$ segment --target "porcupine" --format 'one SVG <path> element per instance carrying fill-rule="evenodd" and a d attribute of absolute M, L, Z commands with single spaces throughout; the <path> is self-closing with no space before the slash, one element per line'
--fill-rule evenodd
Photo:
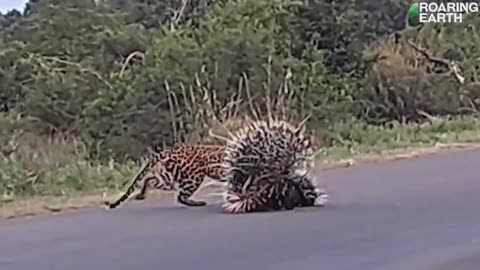
<path fill-rule="evenodd" d="M 227 141 L 223 163 L 224 177 L 227 184 L 226 190 L 223 195 L 225 201 L 222 206 L 225 211 L 231 213 L 243 213 L 285 209 L 289 210 L 297 207 L 319 205 L 323 206 L 327 202 L 328 194 L 316 186 L 308 172 L 312 166 L 314 157 L 311 140 L 305 134 L 303 123 L 295 127 L 284 121 L 270 119 L 266 121 L 253 121 L 244 127 Z"/>

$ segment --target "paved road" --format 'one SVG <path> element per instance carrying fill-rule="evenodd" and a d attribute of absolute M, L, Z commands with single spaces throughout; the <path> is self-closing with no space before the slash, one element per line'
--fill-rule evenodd
<path fill-rule="evenodd" d="M 332 204 L 326 208 L 306 208 L 293 211 L 232 216 L 220 213 L 216 205 L 203 208 L 186 208 L 171 202 L 148 201 L 143 203 L 132 203 L 116 211 L 106 212 L 102 209 L 92 209 L 49 217 L 41 217 L 0 223 L 0 270 L 11 270 L 179 270 L 203 269 L 208 270 L 296 270 L 311 269 L 352 270 L 480 270 L 480 161 L 480 149 L 351 168 L 326 171 L 318 175 L 320 182 L 331 191 Z"/>

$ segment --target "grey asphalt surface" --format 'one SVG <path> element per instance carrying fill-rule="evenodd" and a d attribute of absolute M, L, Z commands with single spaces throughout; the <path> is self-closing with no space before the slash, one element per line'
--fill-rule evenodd
<path fill-rule="evenodd" d="M 224 215 L 215 204 L 200 208 L 187 208 L 169 200 L 159 201 L 131 202 L 116 210 L 89 209 L 52 216 L 46 216 L 0 222 L 0 270 L 166 270 L 257 270 L 301 270 L 305 269 L 354 270 L 480 270 L 480 161 L 480 150 L 464 151 L 356 167 L 324 171 L 317 175 L 319 183 L 330 191 L 330 206 L 323 208 L 305 208 L 292 211 L 241 215 Z"/>

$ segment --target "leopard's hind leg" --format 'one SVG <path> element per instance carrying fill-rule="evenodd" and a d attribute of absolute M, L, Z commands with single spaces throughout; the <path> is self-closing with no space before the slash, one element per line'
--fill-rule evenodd
<path fill-rule="evenodd" d="M 182 204 L 188 206 L 194 207 L 205 206 L 207 203 L 204 201 L 198 201 L 190 199 L 190 198 L 199 188 L 203 182 L 203 180 L 201 179 L 182 179 L 178 184 L 178 188 L 177 201 Z"/>
<path fill-rule="evenodd" d="M 145 178 L 143 182 L 139 193 L 134 196 L 135 201 L 136 200 L 145 200 L 146 198 L 147 193 L 149 189 L 155 189 L 165 191 L 173 191 L 173 188 L 171 184 L 166 182 L 164 178 L 162 178 L 159 174 L 155 174 Z"/>
<path fill-rule="evenodd" d="M 147 193 L 148 189 L 149 188 L 151 187 L 153 182 L 158 181 L 155 176 L 150 176 L 143 181 L 139 192 L 133 197 L 136 200 L 145 200 L 146 198 Z"/>

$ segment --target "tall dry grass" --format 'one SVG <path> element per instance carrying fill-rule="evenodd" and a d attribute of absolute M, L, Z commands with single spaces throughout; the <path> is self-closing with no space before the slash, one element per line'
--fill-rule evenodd
<path fill-rule="evenodd" d="M 120 164 L 114 161 L 105 164 L 88 160 L 88 151 L 85 143 L 74 137 L 56 135 L 55 137 L 40 135 L 30 132 L 15 132 L 7 138 L 3 137 L 4 142 L 0 156 L 0 204 L 19 198 L 27 196 L 66 195 L 78 192 L 88 192 L 106 189 L 115 189 L 129 179 L 137 166 L 130 164 Z"/>

